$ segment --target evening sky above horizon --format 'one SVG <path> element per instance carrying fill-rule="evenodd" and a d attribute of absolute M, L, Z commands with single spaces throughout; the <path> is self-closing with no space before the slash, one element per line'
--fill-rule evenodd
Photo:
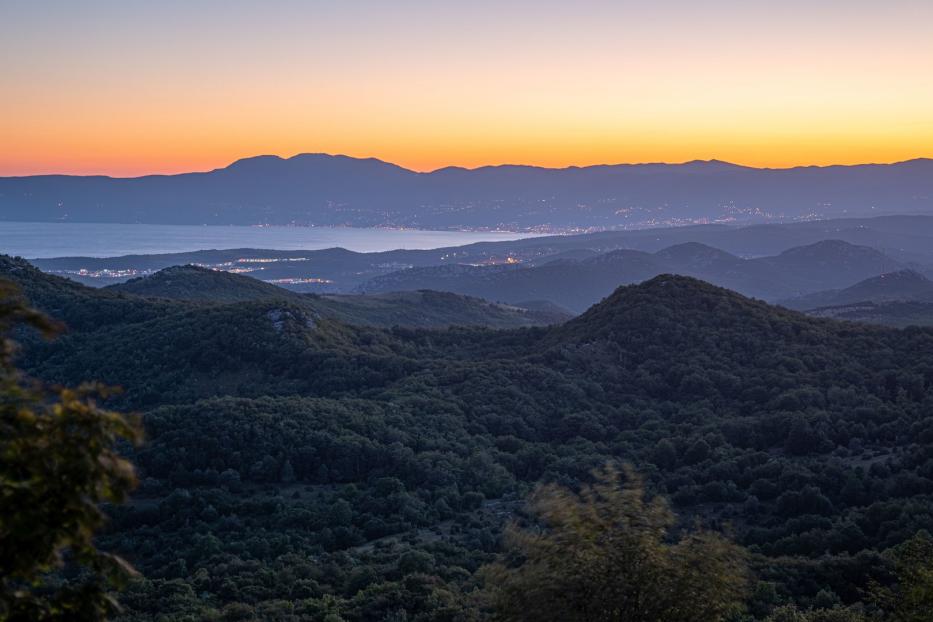
<path fill-rule="evenodd" d="M 770 2 L 729 0 L 636 2 L 595 0 L 526 2 L 296 1 L 35 2 L 0 0 L 0 175 L 59 173 L 131 175 L 213 169 L 249 155 L 325 152 L 384 159 L 415 170 L 507 163 L 553 166 L 716 159 L 756 166 L 888 162 L 933 155 L 933 3 L 928 0 Z"/>

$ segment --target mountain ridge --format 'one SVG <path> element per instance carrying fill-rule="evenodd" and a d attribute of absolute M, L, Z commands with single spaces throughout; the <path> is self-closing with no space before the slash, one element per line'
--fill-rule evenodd
<path fill-rule="evenodd" d="M 427 175 L 447 171 L 464 171 L 469 172 L 501 168 L 520 168 L 555 171 L 614 168 L 619 167 L 653 167 L 664 166 L 671 167 L 697 165 L 712 165 L 763 171 L 820 170 L 845 168 L 880 167 L 933 163 L 933 157 L 920 156 L 891 162 L 869 162 L 849 164 L 806 164 L 778 167 L 748 165 L 715 158 L 707 159 L 695 159 L 678 162 L 650 161 L 642 162 L 611 162 L 582 165 L 548 166 L 505 162 L 497 164 L 487 164 L 475 166 L 449 165 L 423 171 L 409 168 L 374 156 L 353 156 L 346 154 L 323 152 L 301 152 L 290 156 L 281 156 L 277 154 L 261 154 L 240 157 L 225 165 L 210 169 L 186 171 L 171 173 L 147 173 L 139 175 L 121 176 L 102 174 L 44 173 L 0 176 L 0 179 L 17 179 L 47 177 L 94 178 L 113 179 L 137 179 L 149 177 L 174 177 L 186 175 L 205 174 L 224 170 L 253 161 L 266 161 L 287 162 L 314 157 L 330 158 L 347 161 L 370 162 L 388 165 L 417 175 Z"/>
<path fill-rule="evenodd" d="M 576 312 L 581 312 L 619 286 L 642 281 L 667 273 L 693 277 L 755 297 L 773 301 L 790 298 L 800 291 L 809 293 L 835 286 L 849 286 L 863 279 L 880 273 L 882 264 L 898 268 L 902 265 L 873 248 L 840 241 L 824 241 L 791 249 L 775 256 L 744 259 L 705 244 L 693 242 L 679 244 L 651 253 L 641 250 L 619 249 L 577 261 L 569 259 L 536 265 L 462 266 L 451 265 L 415 267 L 371 278 L 356 288 L 357 292 L 373 293 L 426 288 L 453 292 L 507 302 L 536 299 L 545 299 Z"/>
<path fill-rule="evenodd" d="M 715 160 L 678 163 L 613 164 L 558 168 L 506 164 L 473 168 L 449 167 L 421 173 L 379 159 L 308 153 L 285 158 L 269 155 L 244 158 L 212 171 L 133 177 L 51 175 L 0 177 L 0 212 L 6 220 L 145 223 L 158 224 L 300 224 L 434 228 L 498 227 L 507 229 L 642 226 L 709 221 L 736 222 L 765 222 L 845 215 L 899 213 L 933 213 L 933 160 L 922 158 L 895 163 L 771 168 L 755 168 Z"/>

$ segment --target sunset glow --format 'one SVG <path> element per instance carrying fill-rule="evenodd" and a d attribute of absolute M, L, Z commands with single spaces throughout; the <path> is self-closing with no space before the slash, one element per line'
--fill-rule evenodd
<path fill-rule="evenodd" d="M 2 3 L 0 15 L 0 176 L 58 172 L 122 176 L 212 169 L 249 155 L 323 152 L 376 157 L 418 170 L 503 163 L 557 166 L 714 158 L 758 166 L 896 161 L 933 154 L 933 2 L 918 0 L 765 3 L 718 0 L 711 2 L 474 2 L 284 2 L 250 5 L 236 2 L 84 3 Z"/>

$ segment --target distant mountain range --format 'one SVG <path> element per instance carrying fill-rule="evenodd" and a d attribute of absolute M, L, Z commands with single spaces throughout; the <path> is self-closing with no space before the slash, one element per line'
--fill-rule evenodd
<path fill-rule="evenodd" d="M 79 257 L 31 260 L 40 269 L 98 286 L 125 281 L 133 275 L 146 275 L 168 267 L 189 264 L 245 273 L 257 280 L 299 291 L 331 295 L 358 292 L 381 295 L 399 291 L 436 290 L 487 299 L 525 308 L 548 303 L 578 313 L 620 285 L 639 282 L 662 273 L 690 275 L 755 297 L 805 310 L 832 302 L 798 303 L 792 299 L 845 289 L 865 279 L 905 269 L 933 276 L 933 216 L 887 216 L 868 219 L 847 219 L 740 227 L 700 226 L 542 237 L 428 250 L 401 250 L 373 253 L 359 253 L 337 248 L 312 251 L 253 249 L 209 250 L 186 253 L 99 258 Z M 208 295 L 202 283 L 192 295 Z M 143 281 L 148 289 L 155 281 Z"/>
<path fill-rule="evenodd" d="M 856 246 L 869 246 L 883 253 L 873 271 L 851 280 L 826 282 L 778 293 L 780 298 L 851 285 L 860 278 L 881 274 L 906 266 L 933 274 L 933 216 L 887 216 L 867 219 L 847 219 L 738 227 L 710 225 L 541 237 L 510 241 L 489 242 L 428 250 L 399 250 L 369 253 L 361 253 L 338 248 L 315 250 L 228 249 L 154 255 L 132 255 L 106 258 L 68 257 L 31 260 L 38 268 L 95 286 L 107 285 L 172 266 L 194 264 L 244 272 L 260 280 L 273 281 L 289 289 L 322 293 L 347 293 L 371 279 L 404 269 L 434 266 L 479 266 L 511 262 L 526 267 L 540 266 L 558 260 L 583 260 L 616 250 L 636 250 L 652 253 L 689 243 L 702 244 L 735 256 L 724 260 L 726 264 L 740 258 L 774 256 L 795 247 L 803 247 L 827 240 L 840 240 Z M 694 257 L 700 264 L 714 260 L 701 254 Z"/>
<path fill-rule="evenodd" d="M 759 169 L 715 161 L 697 161 L 680 164 L 627 164 L 551 169 L 527 166 L 490 166 L 471 170 L 453 167 L 422 174 L 378 160 L 305 153 L 287 159 L 271 156 L 248 158 L 211 172 L 122 178 L 51 175 L 0 178 L 0 220 L 200 224 L 298 224 L 440 228 L 622 227 L 709 221 L 765 222 L 770 220 L 894 213 L 933 213 L 933 159 L 917 159 L 894 164 Z"/>

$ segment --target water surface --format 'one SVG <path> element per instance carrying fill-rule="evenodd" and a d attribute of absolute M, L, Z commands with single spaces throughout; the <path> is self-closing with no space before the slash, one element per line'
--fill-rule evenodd
<path fill-rule="evenodd" d="M 503 241 L 531 237 L 535 234 L 508 232 L 439 231 L 320 227 L 119 224 L 109 223 L 66 223 L 0 222 L 0 253 L 31 258 L 45 258 L 71 256 L 108 257 L 135 254 L 159 254 L 211 249 L 254 248 L 281 250 L 312 250 L 335 247 L 361 252 L 372 252 L 399 249 L 427 249 L 461 245 L 484 241 Z"/>

